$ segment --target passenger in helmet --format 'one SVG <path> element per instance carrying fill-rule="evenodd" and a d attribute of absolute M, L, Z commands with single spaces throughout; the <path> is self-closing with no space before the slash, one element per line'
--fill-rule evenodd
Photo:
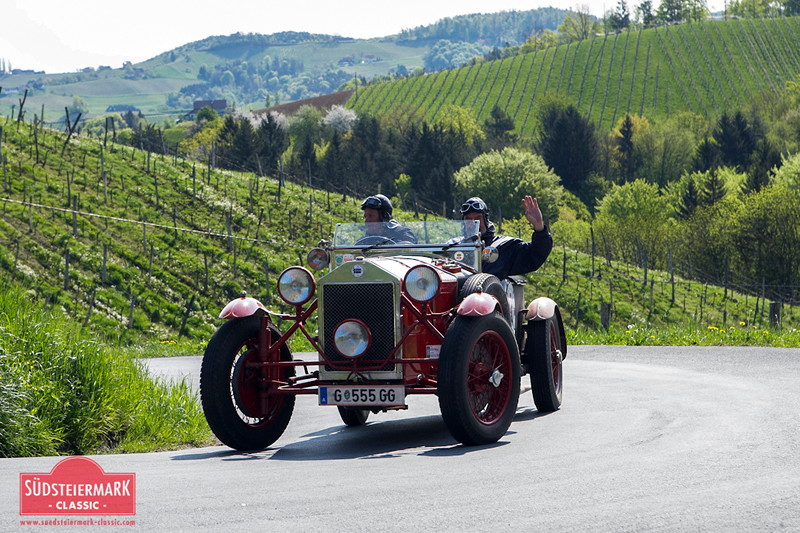
<path fill-rule="evenodd" d="M 479 197 L 472 197 L 465 201 L 461 207 L 462 220 L 478 220 L 480 225 L 479 231 L 485 246 L 492 246 L 497 249 L 499 255 L 496 261 L 483 264 L 483 272 L 492 274 L 502 279 L 514 275 L 520 275 L 537 270 L 546 260 L 553 246 L 552 236 L 543 221 L 543 217 L 538 205 L 537 199 L 530 196 L 525 196 L 522 201 L 526 219 L 533 225 L 533 231 L 530 243 L 516 238 L 496 235 L 495 225 L 489 220 L 489 209 L 485 202 Z"/>
<path fill-rule="evenodd" d="M 366 232 L 367 236 L 382 236 L 392 240 L 396 243 L 417 243 L 417 238 L 413 232 L 392 218 L 393 207 L 390 200 L 385 196 L 381 194 L 368 197 L 362 201 L 361 207 L 364 212 L 364 220 L 366 224 Z"/>

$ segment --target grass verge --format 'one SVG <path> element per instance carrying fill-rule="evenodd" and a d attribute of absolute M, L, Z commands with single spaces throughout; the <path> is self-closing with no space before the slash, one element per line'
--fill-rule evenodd
<path fill-rule="evenodd" d="M 46 311 L 34 303 L 35 295 L 1 283 L 0 288 L 0 457 L 76 454 L 142 452 L 214 443 L 197 400 L 185 383 L 170 385 L 150 379 L 144 366 L 129 354 L 118 353 L 57 310 Z"/>

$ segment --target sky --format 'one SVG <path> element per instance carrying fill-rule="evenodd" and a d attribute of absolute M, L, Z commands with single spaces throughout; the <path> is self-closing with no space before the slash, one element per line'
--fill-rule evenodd
<path fill-rule="evenodd" d="M 592 14 L 598 16 L 615 6 L 618 0 L 579 0 L 575 2 L 544 0 L 403 0 L 372 0 L 368 2 L 351 0 L 302 0 L 295 2 L 272 2 L 261 0 L 195 0 L 191 2 L 172 0 L 138 0 L 129 3 L 106 0 L 0 0 L 0 58 L 13 68 L 30 69 L 52 73 L 73 72 L 85 67 L 105 65 L 120 69 L 124 61 L 140 62 L 179 46 L 214 35 L 229 35 L 237 32 L 270 34 L 285 31 L 300 31 L 338 35 L 356 38 L 380 37 L 399 33 L 402 29 L 431 24 L 442 18 L 474 13 L 488 13 L 509 10 L 521 11 L 550 6 L 574 10 L 577 4 L 587 5 Z M 714 12 L 724 0 L 708 0 L 709 8 Z M 628 0 L 629 9 L 640 2 Z"/>

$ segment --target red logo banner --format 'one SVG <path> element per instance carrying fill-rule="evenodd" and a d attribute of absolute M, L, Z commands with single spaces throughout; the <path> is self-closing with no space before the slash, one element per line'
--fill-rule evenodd
<path fill-rule="evenodd" d="M 50 473 L 20 473 L 20 515 L 135 515 L 135 473 L 105 473 L 101 466 L 93 460 L 83 456 L 73 456 L 64 459 L 54 466 Z"/>

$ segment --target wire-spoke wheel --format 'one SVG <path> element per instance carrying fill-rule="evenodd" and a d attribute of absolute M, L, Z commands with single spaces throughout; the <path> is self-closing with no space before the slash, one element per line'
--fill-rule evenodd
<path fill-rule="evenodd" d="M 438 369 L 438 393 L 440 407 L 444 421 L 454 438 L 460 442 L 470 445 L 485 444 L 496 442 L 504 435 L 511 423 L 517 405 L 520 385 L 520 371 L 519 354 L 514 335 L 505 319 L 496 311 L 490 315 L 479 317 L 456 316 L 443 341 Z"/>
<path fill-rule="evenodd" d="M 201 367 L 200 386 L 201 403 L 209 426 L 220 441 L 236 450 L 258 450 L 266 448 L 277 440 L 286 429 L 293 411 L 295 396 L 276 394 L 277 382 L 284 382 L 295 373 L 292 367 L 269 369 L 265 381 L 258 363 L 258 335 L 262 320 L 258 315 L 230 320 L 222 325 L 214 335 L 207 346 Z M 285 345 L 281 350 L 280 359 L 287 361 L 292 359 Z M 270 328 L 269 334 L 274 341 L 279 337 L 279 331 Z"/>
<path fill-rule="evenodd" d="M 563 387 L 563 355 L 565 351 L 561 343 L 561 334 L 558 320 L 555 316 L 544 320 L 531 323 L 531 332 L 528 337 L 528 343 L 533 343 L 527 350 L 529 357 L 529 368 L 533 398 L 538 411 L 543 412 L 551 412 L 559 409 L 562 403 Z"/>

